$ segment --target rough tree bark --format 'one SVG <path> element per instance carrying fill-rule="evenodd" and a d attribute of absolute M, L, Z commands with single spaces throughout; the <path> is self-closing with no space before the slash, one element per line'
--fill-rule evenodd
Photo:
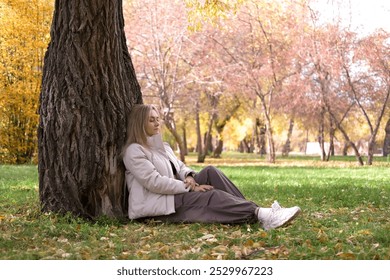
<path fill-rule="evenodd" d="M 124 167 L 120 158 L 120 153 L 126 137 L 126 117 L 133 104 L 142 103 L 142 97 L 125 40 L 122 1 L 84 0 L 56 0 L 51 30 L 51 40 L 45 56 L 42 85 L 40 97 L 40 121 L 38 130 L 39 168 L 39 191 L 42 210 L 63 213 L 69 212 L 82 217 L 92 218 L 102 215 L 121 217 L 126 213 L 124 190 Z"/>

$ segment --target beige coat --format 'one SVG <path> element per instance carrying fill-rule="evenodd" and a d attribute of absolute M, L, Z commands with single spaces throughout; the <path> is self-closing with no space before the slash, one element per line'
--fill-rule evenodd
<path fill-rule="evenodd" d="M 135 219 L 143 217 L 150 217 L 170 214 L 175 212 L 174 195 L 190 191 L 185 186 L 183 181 L 188 174 L 194 171 L 189 168 L 177 159 L 173 151 L 167 143 L 163 143 L 160 135 L 156 135 L 148 139 L 148 143 L 150 148 L 146 148 L 141 145 L 133 143 L 126 149 L 124 157 L 124 162 L 126 169 L 126 182 L 129 193 L 129 200 L 128 215 L 130 219 Z M 178 174 L 176 179 L 173 173 L 170 161 L 173 163 Z"/>

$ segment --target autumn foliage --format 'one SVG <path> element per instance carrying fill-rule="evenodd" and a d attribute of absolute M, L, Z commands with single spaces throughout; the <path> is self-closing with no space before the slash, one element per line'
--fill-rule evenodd
<path fill-rule="evenodd" d="M 167 130 L 164 137 L 179 149 L 182 161 L 189 151 L 197 151 L 201 162 L 207 156 L 219 157 L 224 149 L 229 149 L 266 154 L 270 162 L 275 162 L 275 153 L 306 152 L 306 142 L 318 142 L 321 148 L 321 159 L 326 160 L 335 153 L 354 153 L 361 165 L 363 154 L 368 156 L 367 164 L 372 164 L 372 156 L 383 148 L 383 154 L 387 156 L 384 126 L 390 117 L 389 106 L 389 60 L 389 31 L 377 30 L 369 34 L 363 34 L 342 25 L 337 20 L 325 23 L 320 20 L 320 12 L 313 9 L 315 1 L 268 1 L 238 0 L 230 1 L 212 0 L 208 1 L 188 0 L 178 1 L 134 0 L 124 2 L 127 41 L 145 102 L 159 104 L 164 114 Z M 36 135 L 38 119 L 37 113 L 43 56 L 49 40 L 49 27 L 52 15 L 53 1 L 45 0 L 32 1 L 10 0 L 0 2 L 0 84 L 0 162 L 25 163 L 35 159 L 37 150 Z"/>
<path fill-rule="evenodd" d="M 0 161 L 10 163 L 23 163 L 30 162 L 36 158 L 37 146 L 36 133 L 38 121 L 37 111 L 41 79 L 41 74 L 43 58 L 49 39 L 48 35 L 53 6 L 52 1 L 46 0 L 32 1 L 10 0 L 0 2 L 0 94 Z"/>
<path fill-rule="evenodd" d="M 389 52 L 389 34 L 383 30 L 378 30 L 369 35 L 365 35 L 342 25 L 337 21 L 324 23 L 320 20 L 319 13 L 311 7 L 314 1 L 199 1 L 145 1 L 133 1 L 127 7 L 127 35 L 135 66 L 147 102 L 160 104 L 165 111 L 170 124 L 175 123 L 169 130 L 174 134 L 176 142 L 185 142 L 200 154 L 209 151 L 209 155 L 220 155 L 221 145 L 251 152 L 266 153 L 270 162 L 275 162 L 275 154 L 280 151 L 287 155 L 292 150 L 305 153 L 306 142 L 318 142 L 321 148 L 321 159 L 326 160 L 338 149 L 338 153 L 354 153 L 360 164 L 363 164 L 362 155 L 368 155 L 367 163 L 372 164 L 373 154 L 378 152 L 382 146 L 384 119 L 389 118 Z M 182 17 L 186 8 L 189 17 Z M 199 156 L 201 162 L 205 156 Z"/>

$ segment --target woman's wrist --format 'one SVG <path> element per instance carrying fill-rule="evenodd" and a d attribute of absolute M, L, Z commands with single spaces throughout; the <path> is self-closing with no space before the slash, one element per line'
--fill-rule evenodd
<path fill-rule="evenodd" d="M 187 173 L 186 176 L 186 177 L 190 177 L 194 178 L 195 176 L 195 172 L 191 171 Z"/>

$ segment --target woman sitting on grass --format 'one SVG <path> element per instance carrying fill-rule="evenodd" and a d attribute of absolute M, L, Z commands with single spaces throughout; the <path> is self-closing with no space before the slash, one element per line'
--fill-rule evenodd
<path fill-rule="evenodd" d="M 167 143 L 163 143 L 160 132 L 160 116 L 157 108 L 152 105 L 135 105 L 130 114 L 128 122 L 127 139 L 123 154 L 123 159 L 126 169 L 126 181 L 129 192 L 129 201 L 128 215 L 130 219 L 152 218 L 168 222 L 192 222 L 215 223 L 226 223 L 230 224 L 259 222 L 265 230 L 276 228 L 285 225 L 296 217 L 301 211 L 299 207 L 283 208 L 275 201 L 270 208 L 260 207 L 253 202 L 247 200 L 233 183 L 219 170 L 212 166 L 207 167 L 197 173 L 176 158 L 173 151 Z"/>

